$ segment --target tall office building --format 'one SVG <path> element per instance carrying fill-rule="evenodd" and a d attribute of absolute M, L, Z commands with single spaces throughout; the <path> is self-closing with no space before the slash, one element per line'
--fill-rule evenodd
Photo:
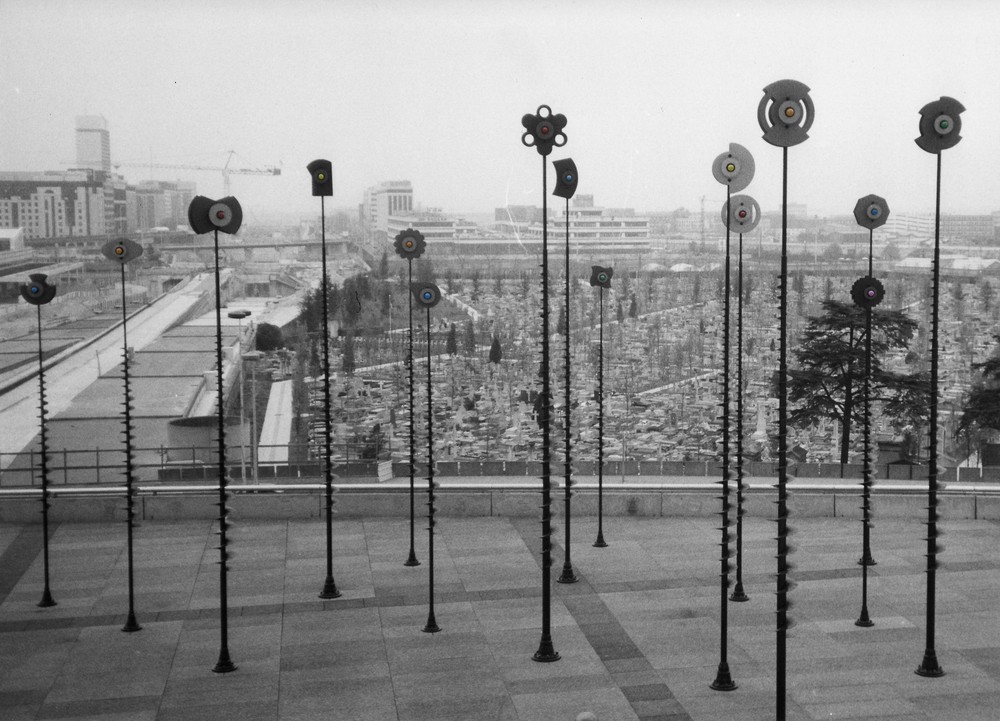
<path fill-rule="evenodd" d="M 111 168 L 110 143 L 110 137 L 106 119 L 102 116 L 88 116 L 76 116 L 76 168 L 110 172 Z"/>
<path fill-rule="evenodd" d="M 172 230 L 179 228 L 187 228 L 187 210 L 193 197 L 197 194 L 195 183 L 182 181 L 162 181 L 150 180 L 141 182 L 133 186 L 126 186 L 126 201 L 128 225 L 129 230 L 146 230 L 156 227 L 166 227 Z"/>
<path fill-rule="evenodd" d="M 26 239 L 88 236 L 127 232 L 126 213 L 126 188 L 124 180 L 118 176 L 101 171 L 85 170 L 28 172 L 0 172 L 0 228 L 23 228 Z"/>
<path fill-rule="evenodd" d="M 389 217 L 394 216 L 399 216 L 413 211 L 413 190 L 410 180 L 386 181 L 367 189 L 364 195 L 364 201 L 361 208 L 362 214 L 361 220 L 369 234 L 380 234 L 380 240 L 385 240 L 389 229 Z"/>

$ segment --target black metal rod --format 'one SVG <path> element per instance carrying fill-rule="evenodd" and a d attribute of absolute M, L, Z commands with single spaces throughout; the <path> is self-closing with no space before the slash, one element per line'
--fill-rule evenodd
<path fill-rule="evenodd" d="M 414 401 L 413 352 L 413 324 L 412 303 L 413 297 L 410 289 L 412 285 L 412 258 L 407 258 L 408 270 L 408 284 L 407 288 L 408 308 L 408 348 L 407 363 L 409 382 L 408 390 L 409 430 L 409 470 L 410 492 L 410 544 L 408 557 L 403 566 L 410 567 L 420 565 L 415 553 L 415 468 Z"/>
<path fill-rule="evenodd" d="M 599 285 L 599 356 L 598 379 L 598 460 L 597 464 L 598 480 L 598 531 L 597 538 L 593 546 L 601 548 L 607 547 L 603 534 L 603 430 L 604 414 L 603 391 L 603 331 L 604 287 Z"/>
<path fill-rule="evenodd" d="M 776 721 L 786 721 L 786 670 L 787 600 L 787 536 L 788 532 L 787 487 L 787 274 L 787 190 L 788 170 L 787 161 L 788 149 L 783 146 L 782 216 L 781 255 L 779 277 L 779 385 L 778 474 L 777 560 L 776 666 Z"/>
<path fill-rule="evenodd" d="M 743 234 L 739 233 L 737 284 L 738 299 L 737 306 L 736 388 L 736 421 L 737 425 L 736 438 L 736 483 L 737 505 L 736 530 L 736 581 L 730 600 L 736 602 L 744 602 L 749 600 L 743 586 L 742 576 L 743 564 L 743 547 L 742 538 L 744 507 L 743 493 L 744 489 L 743 440 L 743 415 L 744 411 L 743 372 Z"/>
<path fill-rule="evenodd" d="M 729 219 L 731 192 L 727 184 L 725 261 L 724 270 L 723 348 L 723 367 L 721 375 L 723 396 L 721 421 L 722 451 L 721 510 L 719 514 L 721 518 L 720 566 L 720 659 L 716 677 L 710 685 L 713 690 L 728 691 L 734 690 L 738 685 L 732 679 L 727 659 L 728 641 L 728 598 L 730 545 L 729 536 L 729 478 L 730 474 L 729 443 L 730 428 L 729 419 L 729 385 L 730 307 L 731 286 L 730 281 L 730 237 L 731 233 Z"/>
<path fill-rule="evenodd" d="M 427 370 L 427 416 L 428 472 L 427 476 L 428 486 L 428 560 L 429 582 L 429 608 L 427 621 L 423 631 L 433 633 L 441 630 L 436 621 L 434 610 L 434 541 L 435 511 L 433 441 L 433 413 L 432 390 L 431 355 L 431 323 L 430 308 L 428 306 L 426 320 Z"/>
<path fill-rule="evenodd" d="M 227 479 L 224 418 L 225 414 L 222 351 L 221 298 L 221 287 L 219 263 L 219 249 L 218 230 L 214 230 L 214 271 L 216 314 L 216 348 L 218 443 L 218 507 L 220 566 L 219 586 L 220 590 L 220 648 L 219 657 L 213 671 L 217 673 L 224 673 L 233 671 L 237 668 L 231 660 L 228 644 L 228 604 L 227 581 L 228 564 L 227 539 L 226 533 L 228 524 L 226 485 Z"/>
<path fill-rule="evenodd" d="M 321 284 L 322 310 L 323 372 L 324 442 L 324 481 L 325 503 L 326 576 L 319 598 L 329 599 L 338 598 L 342 594 L 337 587 L 333 575 L 332 550 L 332 535 L 333 497 L 331 403 L 330 378 L 328 310 L 328 281 L 327 256 L 325 238 L 325 198 L 321 194 L 321 244 L 322 278 Z"/>
<path fill-rule="evenodd" d="M 932 274 L 931 378 L 930 383 L 930 412 L 929 431 L 930 435 L 928 479 L 927 564 L 926 611 L 926 645 L 923 660 L 916 672 L 920 676 L 937 677 L 943 675 L 944 671 L 938 663 L 935 647 L 935 589 L 937 561 L 937 491 L 938 457 L 937 446 L 938 424 L 938 363 L 940 252 L 940 232 L 941 154 L 938 150 L 937 159 L 935 233 Z"/>
<path fill-rule="evenodd" d="M 48 479 L 48 450 L 45 383 L 43 357 L 42 332 L 41 305 L 36 306 L 39 373 L 39 391 L 41 462 L 41 488 L 43 551 L 43 562 L 44 584 L 42 597 L 37 606 L 42 607 L 50 607 L 56 605 L 51 593 L 50 584 L 49 544 L 48 521 L 49 498 Z"/>
<path fill-rule="evenodd" d="M 858 561 L 858 565 L 867 566 L 877 565 L 871 554 L 870 538 L 871 516 L 870 493 L 874 483 L 871 459 L 870 425 L 871 421 L 870 386 L 864 386 L 864 426 L 863 491 L 863 520 L 863 543 L 862 556 Z M 869 384 L 871 376 L 871 308 L 866 308 L 866 346 L 865 355 L 866 369 L 865 382 Z M 867 568 L 862 572 L 863 610 L 857 626 L 872 626 L 866 612 Z M 873 277 L 873 229 L 869 229 L 868 276 Z M 870 623 L 861 623 L 867 619 Z"/>
<path fill-rule="evenodd" d="M 564 476 L 565 504 L 565 528 L 564 563 L 562 571 L 557 581 L 561 583 L 576 583 L 580 578 L 575 574 L 571 561 L 571 488 L 573 484 L 572 478 L 571 453 L 571 380 L 570 315 L 570 264 L 569 219 L 569 198 L 565 202 L 565 317 L 564 337 L 565 343 L 564 370 L 565 414 L 565 469 Z"/>
<path fill-rule="evenodd" d="M 549 662 L 560 660 L 560 655 L 554 649 L 551 633 L 551 478 L 551 408 L 548 279 L 547 208 L 547 159 L 542 155 L 542 174 L 543 234 L 541 275 L 542 297 L 541 322 L 541 353 L 540 372 L 542 388 L 541 394 L 542 468 L 542 628 L 539 646 L 533 657 L 534 661 Z"/>
<path fill-rule="evenodd" d="M 121 288 L 123 343 L 123 371 L 125 400 L 124 405 L 124 429 L 126 450 L 125 463 L 126 498 L 127 550 L 128 589 L 128 614 L 126 622 L 122 630 L 126 632 L 135 632 L 141 630 L 136 618 L 134 603 L 134 547 L 133 543 L 134 513 L 133 430 L 131 413 L 132 409 L 132 398 L 130 382 L 127 331 L 127 318 L 125 280 L 125 266 L 123 262 L 120 266 L 121 274 Z"/>
<path fill-rule="evenodd" d="M 865 373 L 863 387 L 863 454 L 863 509 L 863 549 L 861 562 L 862 570 L 862 605 L 860 615 L 855 624 L 861 627 L 871 627 L 875 623 L 870 619 L 867 601 L 868 597 L 868 569 L 871 557 L 870 542 L 870 492 L 872 481 L 871 432 L 871 398 L 870 394 L 872 365 L 872 307 L 865 307 Z M 871 257 L 869 257 L 869 277 L 871 274 Z"/>

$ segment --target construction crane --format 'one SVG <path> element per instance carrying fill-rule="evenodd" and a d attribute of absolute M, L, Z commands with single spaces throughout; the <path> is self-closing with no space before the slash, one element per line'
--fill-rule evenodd
<path fill-rule="evenodd" d="M 229 167 L 236 152 L 230 149 L 224 167 L 214 167 L 183 164 L 172 164 L 153 162 L 123 162 L 115 163 L 113 167 L 140 167 L 157 168 L 191 170 L 222 172 L 224 188 L 224 196 L 230 196 L 230 175 L 234 174 L 241 175 L 267 175 L 276 176 L 281 174 L 281 167 L 247 168 L 235 168 Z"/>

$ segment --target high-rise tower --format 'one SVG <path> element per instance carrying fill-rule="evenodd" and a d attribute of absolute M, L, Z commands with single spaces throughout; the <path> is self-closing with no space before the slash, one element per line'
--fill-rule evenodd
<path fill-rule="evenodd" d="M 106 119 L 102 116 L 85 115 L 76 117 L 76 167 L 80 169 L 90 169 L 107 172 L 111 172 L 110 145 L 110 138 Z"/>

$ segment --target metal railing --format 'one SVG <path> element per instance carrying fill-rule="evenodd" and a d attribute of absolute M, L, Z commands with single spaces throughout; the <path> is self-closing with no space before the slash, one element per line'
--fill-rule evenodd
<path fill-rule="evenodd" d="M 217 477 L 218 446 L 192 446 L 178 447 L 142 447 L 134 449 L 135 462 L 133 466 L 138 479 L 144 482 L 184 478 Z M 122 448 L 64 449 L 49 451 L 49 484 L 116 484 L 121 482 L 125 471 L 125 456 Z M 288 461 L 283 463 L 258 462 L 258 478 L 297 477 L 319 474 L 320 455 L 314 444 L 289 444 L 275 446 L 257 445 L 258 459 L 262 450 L 272 448 L 288 452 Z M 29 449 L 18 453 L 0 453 L 0 487 L 10 487 L 40 485 L 40 450 Z M 367 465 L 388 459 L 387 449 L 378 443 L 343 442 L 334 444 L 333 461 L 349 470 L 367 470 Z M 244 445 L 245 457 L 238 443 L 227 446 L 226 453 L 230 478 L 236 482 L 253 480 L 252 448 Z"/>
<path fill-rule="evenodd" d="M 136 449 L 134 466 L 137 479 L 142 482 L 212 481 L 217 479 L 217 446 L 195 446 L 173 447 L 159 446 Z M 48 467 L 50 485 L 113 485 L 122 483 L 125 467 L 123 450 L 95 448 L 84 450 L 63 449 L 50 452 Z M 320 452 L 315 444 L 296 444 L 257 447 L 288 450 L 288 462 L 258 464 L 257 479 L 253 477 L 252 448 L 242 458 L 239 444 L 232 444 L 226 449 L 230 478 L 235 484 L 311 478 L 318 478 L 322 473 Z M 339 477 L 378 477 L 378 464 L 393 460 L 394 476 L 405 476 L 409 472 L 401 451 L 392 455 L 384 445 L 353 441 L 334 443 L 332 456 Z M 604 475 L 614 477 L 701 476 L 717 474 L 718 462 L 709 460 L 663 460 L 604 461 Z M 515 459 L 449 459 L 435 462 L 435 473 L 445 476 L 533 476 L 541 472 L 538 459 L 520 457 Z M 0 488 L 40 486 L 40 459 L 38 450 L 32 449 L 15 454 L 0 452 Z M 860 478 L 861 464 L 801 463 L 791 469 L 798 478 Z M 1000 467 L 944 469 L 940 475 L 947 482 L 1000 483 Z M 926 466 L 891 465 L 878 464 L 877 477 L 882 482 L 926 480 Z M 773 477 L 773 462 L 748 462 L 745 466 L 749 477 Z M 596 463 L 589 460 L 579 459 L 574 462 L 574 474 L 584 476 L 596 475 Z M 418 463 L 418 475 L 424 467 Z"/>

